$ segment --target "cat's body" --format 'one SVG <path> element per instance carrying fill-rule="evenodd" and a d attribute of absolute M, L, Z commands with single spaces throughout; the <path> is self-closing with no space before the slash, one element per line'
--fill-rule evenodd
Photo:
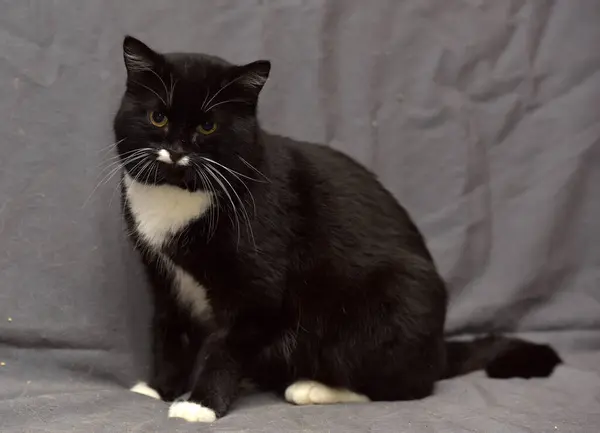
<path fill-rule="evenodd" d="M 181 55 L 163 58 L 131 38 L 125 40 L 125 58 L 129 73 L 128 90 L 114 125 L 126 171 L 123 187 L 124 214 L 133 240 L 142 256 L 152 285 L 155 304 L 154 333 L 154 364 L 149 386 L 169 401 L 190 390 L 189 402 L 175 402 L 170 415 L 194 421 L 210 421 L 225 414 L 237 393 L 242 378 L 249 378 L 263 389 L 283 393 L 289 401 L 299 404 L 415 399 L 429 395 L 438 379 L 487 366 L 497 376 L 547 376 L 560 360 L 551 349 L 515 340 L 491 338 L 472 343 L 444 343 L 443 332 L 446 308 L 446 291 L 420 233 L 405 211 L 366 169 L 333 149 L 266 134 L 255 119 L 256 99 L 269 71 L 262 62 L 239 68 L 205 56 Z M 512 366 L 525 352 L 533 365 Z M 170 119 L 168 124 L 154 114 L 157 106 Z M 218 93 L 212 113 L 205 102 Z M 155 126 L 142 124 L 145 114 Z"/>

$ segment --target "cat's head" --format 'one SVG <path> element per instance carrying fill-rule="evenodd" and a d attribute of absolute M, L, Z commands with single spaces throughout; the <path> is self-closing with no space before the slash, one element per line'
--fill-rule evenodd
<path fill-rule="evenodd" d="M 169 184 L 190 190 L 207 190 L 207 185 L 225 182 L 233 173 L 246 172 L 258 152 L 256 108 L 259 94 L 269 75 L 270 65 L 269 61 L 258 61 L 242 66 L 231 64 L 219 58 L 207 55 L 186 53 L 159 54 L 137 39 L 127 36 L 122 44 L 127 74 L 126 91 L 114 121 L 117 149 L 125 170 L 135 181 L 152 184 Z"/>

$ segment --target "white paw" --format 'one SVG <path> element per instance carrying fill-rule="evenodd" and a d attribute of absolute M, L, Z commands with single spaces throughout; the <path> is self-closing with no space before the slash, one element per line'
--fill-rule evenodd
<path fill-rule="evenodd" d="M 206 422 L 208 423 L 213 422 L 218 418 L 213 410 L 198 404 L 186 401 L 182 401 L 180 402 L 176 402 L 171 405 L 169 409 L 169 418 L 180 418 L 190 422 Z"/>
<path fill-rule="evenodd" d="M 161 398 L 157 391 L 151 388 L 144 382 L 140 382 L 133 386 L 129 391 L 139 394 L 155 399 L 160 400 Z"/>
<path fill-rule="evenodd" d="M 370 401 L 368 397 L 353 392 L 346 389 L 331 388 L 319 382 L 314 381 L 302 380 L 294 383 L 287 388 L 285 392 L 285 397 L 288 402 L 299 405 L 322 404 L 346 403 L 355 402 L 366 402 Z"/>

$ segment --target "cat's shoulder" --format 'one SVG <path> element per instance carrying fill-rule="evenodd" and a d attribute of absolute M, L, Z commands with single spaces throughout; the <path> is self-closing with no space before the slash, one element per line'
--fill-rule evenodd
<path fill-rule="evenodd" d="M 263 133 L 263 142 L 267 150 L 268 154 L 276 159 L 283 159 L 292 160 L 300 164 L 304 164 L 311 165 L 315 167 L 324 167 L 330 170 L 338 168 L 365 173 L 369 173 L 368 169 L 350 156 L 328 145 L 320 143 L 298 140 L 290 137 L 264 132 Z"/>

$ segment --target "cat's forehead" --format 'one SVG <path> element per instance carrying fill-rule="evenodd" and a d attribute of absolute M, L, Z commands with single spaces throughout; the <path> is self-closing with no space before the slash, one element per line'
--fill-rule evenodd
<path fill-rule="evenodd" d="M 162 101 L 169 113 L 169 115 L 175 119 L 181 116 L 188 117 L 194 113 L 202 111 L 204 105 L 209 102 L 216 91 L 222 87 L 224 83 L 228 82 L 234 65 L 218 57 L 203 54 L 179 53 L 168 53 L 162 55 L 165 62 L 152 73 L 145 74 L 143 78 L 147 80 L 146 87 L 153 90 L 151 93 L 159 98 L 153 102 Z M 226 96 L 226 92 L 221 92 L 221 96 Z"/>
<path fill-rule="evenodd" d="M 176 53 L 167 53 L 164 57 L 169 67 L 170 72 L 174 74 L 180 79 L 184 80 L 192 84 L 205 84 L 208 82 L 212 82 L 221 80 L 227 76 L 233 66 L 232 64 L 218 57 L 206 54 Z"/>

